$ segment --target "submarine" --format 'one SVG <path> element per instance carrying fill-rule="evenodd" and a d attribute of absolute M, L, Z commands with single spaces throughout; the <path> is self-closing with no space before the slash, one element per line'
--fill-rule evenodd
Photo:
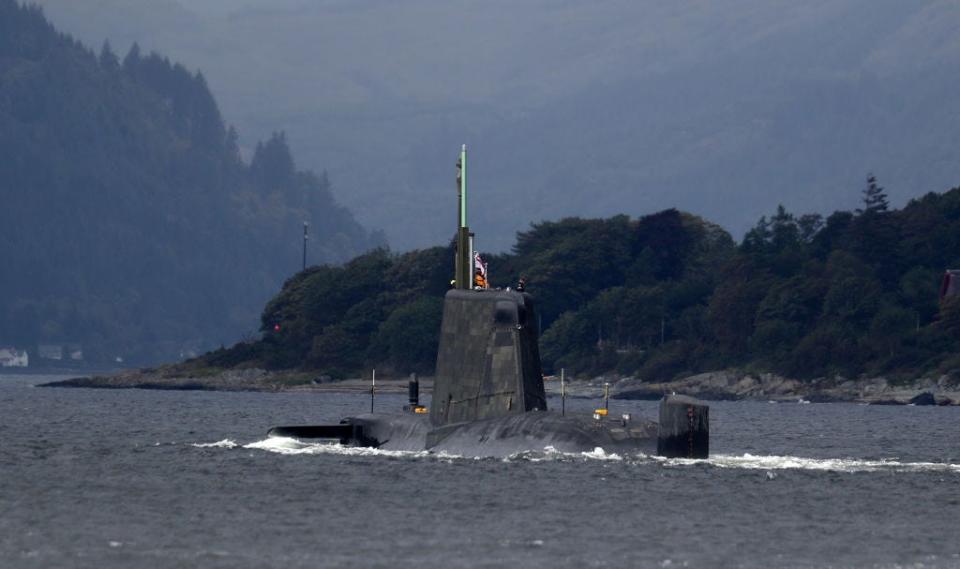
<path fill-rule="evenodd" d="M 467 224 L 466 144 L 457 160 L 458 228 L 456 239 L 455 277 L 451 289 L 445 295 L 432 399 L 429 409 L 419 404 L 419 384 L 414 379 L 409 386 L 409 403 L 396 413 L 371 413 L 345 417 L 337 424 L 272 427 L 267 435 L 300 439 L 326 439 L 352 446 L 373 447 L 386 450 L 443 452 L 468 457 L 505 457 L 522 453 L 549 450 L 567 453 L 593 452 L 654 454 L 670 458 L 707 458 L 709 454 L 709 407 L 701 401 L 684 395 L 666 395 L 659 404 L 659 422 L 624 415 L 611 417 L 605 408 L 592 413 L 567 413 L 548 410 L 538 345 L 539 335 L 535 298 L 525 290 L 492 289 L 474 282 L 476 263 L 473 248 L 473 236 Z"/>

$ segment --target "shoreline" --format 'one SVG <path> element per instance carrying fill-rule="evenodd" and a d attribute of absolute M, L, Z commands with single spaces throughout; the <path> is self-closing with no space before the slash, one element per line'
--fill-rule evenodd
<path fill-rule="evenodd" d="M 685 394 L 709 401 L 815 402 L 819 403 L 838 402 L 878 405 L 960 405 L 960 381 L 944 376 L 937 379 L 925 378 L 906 384 L 894 384 L 883 378 L 820 378 L 809 381 L 801 381 L 768 373 L 754 374 L 734 369 L 697 374 L 666 382 L 644 382 L 636 378 L 598 377 L 586 380 L 567 381 L 565 390 L 568 397 L 599 399 L 603 398 L 604 384 L 609 382 L 611 399 L 657 400 L 670 393 Z M 293 371 L 269 371 L 257 368 L 235 370 L 205 369 L 192 372 L 168 368 L 127 370 L 112 374 L 77 377 L 41 384 L 42 387 L 220 391 L 332 393 L 370 393 L 370 379 L 356 378 L 334 381 L 315 372 Z M 376 389 L 378 393 L 407 393 L 408 377 L 378 379 Z M 559 396 L 561 391 L 559 377 L 547 376 L 544 383 L 547 395 Z M 433 377 L 419 378 L 421 394 L 432 392 Z"/>
<path fill-rule="evenodd" d="M 78 376 L 82 374 L 106 374 L 119 373 L 125 371 L 121 368 L 112 367 L 56 367 L 52 366 L 48 367 L 0 367 L 0 380 L 5 376 L 26 376 L 49 375 L 74 375 Z"/>
<path fill-rule="evenodd" d="M 272 372 L 257 368 L 238 370 L 203 370 L 199 374 L 175 373 L 168 369 L 125 370 L 111 375 L 81 376 L 40 384 L 39 387 L 112 389 L 138 389 L 161 390 L 254 392 L 313 392 L 370 393 L 370 380 L 357 378 L 334 381 L 314 373 L 298 371 L 286 371 Z M 376 393 L 408 393 L 408 379 L 377 378 Z M 432 378 L 420 378 L 420 393 L 432 393 Z"/>
<path fill-rule="evenodd" d="M 682 393 L 706 400 L 744 400 L 782 402 L 811 402 L 822 403 L 839 402 L 878 405 L 937 405 L 941 406 L 960 405 L 960 382 L 945 376 L 936 379 L 922 378 L 909 383 L 893 383 L 882 377 L 849 379 L 841 377 L 821 378 L 805 381 L 788 378 L 771 373 L 750 373 L 739 370 L 724 370 L 697 374 L 666 383 L 646 383 L 630 378 L 617 382 L 615 388 L 611 385 L 611 399 L 650 399 L 672 392 Z"/>

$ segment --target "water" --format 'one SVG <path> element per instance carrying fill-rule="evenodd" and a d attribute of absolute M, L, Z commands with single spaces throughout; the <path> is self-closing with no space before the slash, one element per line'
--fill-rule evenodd
<path fill-rule="evenodd" d="M 332 421 L 368 408 L 369 400 L 363 395 L 227 393 L 35 388 L 33 384 L 55 378 L 0 376 L 0 567 L 312 567 L 960 567 L 960 408 L 874 407 L 839 404 L 712 403 L 712 459 L 704 462 L 603 454 L 565 455 L 547 451 L 501 460 L 478 460 L 426 453 L 395 453 L 265 438 L 271 425 Z M 655 418 L 656 403 L 613 401 L 610 410 Z M 404 397 L 380 395 L 378 409 L 399 408 Z M 593 402 L 568 400 L 568 408 L 589 409 Z"/>

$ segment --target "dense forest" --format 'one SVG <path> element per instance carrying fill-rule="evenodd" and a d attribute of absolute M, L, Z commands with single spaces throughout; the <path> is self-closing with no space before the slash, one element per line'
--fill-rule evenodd
<path fill-rule="evenodd" d="M 673 209 L 635 219 L 622 215 L 607 219 L 571 219 L 540 223 L 519 234 L 510 254 L 488 255 L 492 285 L 511 286 L 521 274 L 527 276 L 542 319 L 542 356 L 548 373 L 562 367 L 577 374 L 621 373 L 649 380 L 665 380 L 687 373 L 733 367 L 775 372 L 799 378 L 876 374 L 905 379 L 933 373 L 960 373 L 960 303 L 938 301 L 938 289 L 944 269 L 960 265 L 960 188 L 916 199 L 900 210 L 890 210 L 884 189 L 870 176 L 862 190 L 863 208 L 829 215 L 794 215 L 781 208 L 758 222 L 739 245 L 718 226 Z M 380 249 L 361 256 L 344 265 L 314 267 L 291 278 L 262 313 L 262 339 L 211 353 L 195 362 L 200 365 L 314 369 L 337 378 L 374 366 L 385 372 L 432 372 L 444 294 L 452 271 L 452 245 L 396 255 Z"/>
<path fill-rule="evenodd" d="M 177 358 L 182 353 L 232 342 L 256 330 L 258 312 L 287 276 L 301 269 L 301 237 L 305 220 L 311 224 L 309 262 L 340 262 L 383 243 L 382 236 L 368 234 L 332 197 L 327 176 L 298 170 L 282 132 L 257 145 L 247 162 L 241 155 L 236 130 L 226 125 L 203 76 L 155 53 L 143 54 L 135 44 L 121 60 L 105 42 L 98 54 L 51 27 L 40 9 L 10 0 L 0 0 L 0 239 L 3 255 L 0 277 L 0 344 L 34 348 L 39 343 L 81 343 L 86 360 L 142 362 Z"/>

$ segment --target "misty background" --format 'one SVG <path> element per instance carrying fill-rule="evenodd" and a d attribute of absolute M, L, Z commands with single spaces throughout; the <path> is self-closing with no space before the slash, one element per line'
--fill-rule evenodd
<path fill-rule="evenodd" d="M 944 268 L 959 266 L 952 228 L 960 219 L 957 159 L 960 4 L 942 1 L 720 2 L 406 2 L 167 0 L 0 0 L 0 238 L 6 256 L 0 278 L 0 364 L 29 352 L 45 364 L 62 360 L 138 364 L 182 359 L 239 341 L 278 340 L 254 359 L 339 367 L 345 373 L 386 357 L 398 368 L 429 368 L 436 303 L 448 280 L 455 210 L 454 163 L 461 143 L 470 144 L 470 225 L 500 287 L 527 273 L 545 305 L 544 353 L 573 354 L 595 366 L 613 364 L 596 353 L 600 328 L 619 331 L 610 349 L 637 356 L 620 371 L 720 366 L 765 358 L 790 373 L 813 373 L 790 363 L 812 361 L 803 350 L 785 356 L 772 348 L 807 345 L 823 352 L 821 372 L 838 362 L 878 360 L 877 369 L 938 369 L 952 350 L 938 327 L 921 343 L 919 328 L 943 319 L 934 290 Z M 649 330 L 629 331 L 602 300 L 640 294 L 631 322 L 656 315 Z M 423 324 L 424 336 L 388 349 L 386 339 L 413 322 Z M 898 364 L 875 358 L 870 343 L 914 350 Z M 807 303 L 766 322 L 791 294 Z M 766 299 L 777 278 L 790 294 Z M 836 354 L 837 338 L 861 338 Z M 309 248 L 303 252 L 303 222 L 310 223 Z M 859 278 L 835 269 L 857 267 Z"/>
<path fill-rule="evenodd" d="M 156 50 L 203 72 L 227 119 L 237 127 L 244 153 L 275 130 L 285 131 L 301 167 L 329 173 L 335 197 L 369 229 L 382 228 L 395 251 L 433 245 L 450 239 L 455 198 L 453 166 L 460 143 L 471 146 L 471 224 L 482 250 L 505 250 L 529 223 L 566 216 L 640 215 L 671 207 L 702 215 L 730 230 L 736 238 L 781 202 L 791 211 L 828 213 L 857 206 L 867 171 L 875 173 L 897 208 L 913 197 L 951 187 L 960 179 L 960 164 L 955 156 L 960 136 L 960 34 L 960 4 L 952 1 L 829 0 L 798 3 L 763 0 L 668 2 L 610 0 L 599 2 L 473 2 L 302 0 L 40 0 L 51 22 L 94 47 L 108 39 L 121 56 L 135 40 L 145 52 Z"/>

